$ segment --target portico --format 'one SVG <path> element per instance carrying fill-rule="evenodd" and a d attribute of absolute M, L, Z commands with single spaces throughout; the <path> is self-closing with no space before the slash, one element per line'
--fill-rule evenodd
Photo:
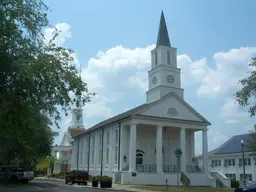
<path fill-rule="evenodd" d="M 207 152 L 207 126 L 203 125 L 199 125 L 191 126 L 191 124 L 185 123 L 166 122 L 160 121 L 159 123 L 156 121 L 152 122 L 147 120 L 138 120 L 121 127 L 121 139 L 128 141 L 126 144 L 122 145 L 120 159 L 121 157 L 121 170 L 132 172 L 146 172 L 169 173 L 174 173 L 179 171 L 176 160 L 175 154 L 174 152 L 176 148 L 181 148 L 182 152 L 180 169 L 184 172 L 207 172 L 208 170 L 203 168 L 207 166 L 207 161 L 204 162 L 203 166 L 197 166 L 193 163 L 194 155 L 194 133 L 198 131 L 202 132 L 202 148 Z M 207 159 L 207 153 L 203 152 L 204 159 Z M 124 163 L 124 157 L 128 158 Z M 142 140 L 143 137 L 148 138 Z M 141 161 L 137 160 L 141 158 Z"/>

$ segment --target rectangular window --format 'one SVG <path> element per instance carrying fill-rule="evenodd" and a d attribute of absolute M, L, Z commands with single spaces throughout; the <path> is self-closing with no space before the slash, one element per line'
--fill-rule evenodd
<path fill-rule="evenodd" d="M 247 165 L 251 165 L 251 158 L 248 158 L 247 161 Z"/>
<path fill-rule="evenodd" d="M 99 150 L 98 161 L 98 165 L 102 164 L 101 163 L 102 147 L 102 134 L 99 134 Z"/>
<path fill-rule="evenodd" d="M 170 64 L 171 63 L 170 58 L 170 51 L 167 51 L 167 63 Z"/>
<path fill-rule="evenodd" d="M 157 56 L 157 52 L 155 52 L 155 65 L 157 65 L 157 60 L 158 60 Z"/>
<path fill-rule="evenodd" d="M 245 165 L 251 165 L 251 158 L 245 158 L 244 161 L 245 159 L 244 164 Z M 243 164 L 243 159 L 239 159 L 239 166 L 242 166 Z"/>
<path fill-rule="evenodd" d="M 246 180 L 251 181 L 252 181 L 252 174 L 245 174 Z M 243 181 L 244 180 L 243 175 L 244 177 L 244 174 L 240 174 L 240 180 Z"/>
<path fill-rule="evenodd" d="M 118 164 L 118 138 L 119 140 L 118 133 L 118 129 L 115 129 L 115 165 Z"/>
<path fill-rule="evenodd" d="M 212 167 L 222 166 L 221 165 L 221 160 L 212 160 Z"/>
<path fill-rule="evenodd" d="M 109 148 L 107 148 L 106 151 L 106 165 L 110 164 L 109 163 Z"/>
<path fill-rule="evenodd" d="M 110 141 L 110 134 L 111 133 L 107 132 L 106 137 L 106 144 L 109 145 Z"/>
<path fill-rule="evenodd" d="M 226 176 L 227 177 L 232 180 L 236 180 L 236 174 L 225 174 Z"/>
<path fill-rule="evenodd" d="M 105 160 L 106 158 L 105 163 L 107 166 L 109 163 L 109 154 L 110 140 L 110 132 L 107 132 L 106 135 L 106 157 Z"/>
<path fill-rule="evenodd" d="M 94 162 L 95 158 L 94 160 L 95 152 L 95 136 L 93 136 L 92 141 L 92 147 L 91 160 L 91 165 L 94 165 Z"/>
<path fill-rule="evenodd" d="M 80 143 L 80 151 L 79 155 L 80 157 L 79 164 L 80 166 L 83 162 L 83 139 L 84 138 L 80 139 L 79 143 L 80 141 L 79 145 Z"/>
<path fill-rule="evenodd" d="M 225 159 L 224 162 L 224 166 L 235 166 L 235 159 Z"/>
<path fill-rule="evenodd" d="M 88 166 L 88 157 L 89 153 L 88 155 L 89 150 L 88 146 L 89 148 L 88 142 L 88 138 L 86 138 L 85 141 L 85 147 L 86 145 L 85 150 L 85 154 L 86 154 L 85 158 L 84 162 L 85 160 L 85 165 Z"/>

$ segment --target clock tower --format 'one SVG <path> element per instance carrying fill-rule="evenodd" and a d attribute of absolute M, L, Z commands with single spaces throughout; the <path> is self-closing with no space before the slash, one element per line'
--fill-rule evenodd
<path fill-rule="evenodd" d="M 151 69 L 148 73 L 149 78 L 149 89 L 146 93 L 147 103 L 150 103 L 159 99 L 171 92 L 175 92 L 178 95 L 183 99 L 183 89 L 181 89 L 181 79 L 180 70 L 177 66 L 177 49 L 171 46 L 165 20 L 163 10 L 161 16 L 158 34 L 157 41 L 155 49 L 151 51 Z"/>

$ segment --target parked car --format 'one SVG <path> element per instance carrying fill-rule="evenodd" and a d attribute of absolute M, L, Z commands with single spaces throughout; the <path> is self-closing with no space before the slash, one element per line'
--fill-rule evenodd
<path fill-rule="evenodd" d="M 31 180 L 34 179 L 34 172 L 32 171 L 25 171 L 21 168 L 17 166 L 9 166 L 8 175 L 8 181 L 10 181 L 14 182 L 21 181 L 26 184 L 27 183 Z M 6 172 L 7 166 L 1 166 L 0 169 L 0 179 L 5 179 L 3 178 L 7 177 Z"/>
<path fill-rule="evenodd" d="M 256 192 L 256 183 L 252 183 L 248 184 L 244 187 L 239 187 L 235 189 L 235 192 Z"/>
<path fill-rule="evenodd" d="M 73 170 L 69 172 L 68 171 L 65 177 L 65 182 L 66 184 L 70 183 L 72 184 L 77 183 L 79 186 L 82 182 L 82 184 L 87 185 L 87 183 L 89 179 L 88 172 L 86 171 L 77 170 Z"/>

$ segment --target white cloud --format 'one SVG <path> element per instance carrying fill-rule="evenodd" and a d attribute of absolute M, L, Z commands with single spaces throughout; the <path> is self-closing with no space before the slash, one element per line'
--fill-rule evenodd
<path fill-rule="evenodd" d="M 200 96 L 213 97 L 226 96 L 228 95 L 232 97 L 235 92 L 239 87 L 238 81 L 242 78 L 248 74 L 246 74 L 250 69 L 248 65 L 252 57 L 256 55 L 256 47 L 242 47 L 238 49 L 232 49 L 227 52 L 219 52 L 214 54 L 213 59 L 215 65 L 214 68 L 208 68 L 206 73 L 203 75 L 200 87 L 198 90 L 198 95 Z"/>
<path fill-rule="evenodd" d="M 44 40 L 46 44 L 53 38 L 54 33 L 56 30 L 56 28 L 59 32 L 59 34 L 56 38 L 54 42 L 58 45 L 62 47 L 67 39 L 72 37 L 71 30 L 71 26 L 69 24 L 65 23 L 59 23 L 52 27 L 46 28 L 44 31 L 44 35 L 45 39 Z"/>
<path fill-rule="evenodd" d="M 209 134 L 210 141 L 213 143 L 210 145 L 215 146 L 219 146 L 223 143 L 229 139 L 228 137 L 224 135 L 220 132 L 215 132 L 211 131 Z"/>
<path fill-rule="evenodd" d="M 248 119 L 249 117 L 249 115 L 246 109 L 240 107 L 233 99 L 228 99 L 230 100 L 226 100 L 224 104 L 221 106 L 220 113 L 220 117 L 225 119 L 225 123 L 227 124 L 238 123 L 243 122 L 243 121 Z"/>

